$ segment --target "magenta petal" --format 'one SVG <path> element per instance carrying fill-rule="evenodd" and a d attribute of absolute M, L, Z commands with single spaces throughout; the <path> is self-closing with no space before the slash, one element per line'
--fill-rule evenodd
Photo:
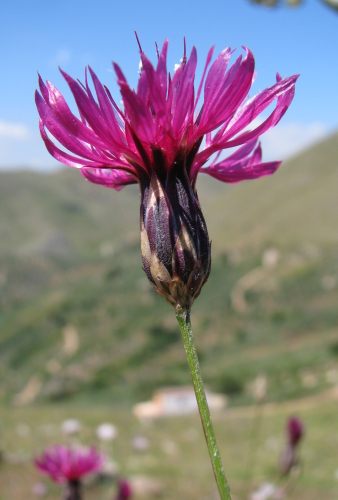
<path fill-rule="evenodd" d="M 124 102 L 126 113 L 130 120 L 130 124 L 140 138 L 140 139 L 148 142 L 152 144 L 154 140 L 155 131 L 154 122 L 152 117 L 150 111 L 137 95 L 131 90 L 127 84 L 119 81 L 121 92 Z"/>
<path fill-rule="evenodd" d="M 166 89 L 162 87 L 158 76 L 149 60 L 142 53 L 141 55 L 143 70 L 146 74 L 148 85 L 150 102 L 156 118 L 160 118 L 165 114 L 166 108 Z"/>
<path fill-rule="evenodd" d="M 70 155 L 67 153 L 59 149 L 49 138 L 44 129 L 43 123 L 40 119 L 39 128 L 40 126 L 40 133 L 43 140 L 47 149 L 52 156 L 59 161 L 69 166 L 76 168 L 80 168 L 84 166 L 102 168 L 107 168 L 107 166 L 112 166 L 118 169 L 128 170 L 132 173 L 136 172 L 128 163 L 124 163 L 116 159 L 102 158 L 102 162 L 100 158 L 98 158 L 98 161 L 92 161 Z"/>
<path fill-rule="evenodd" d="M 272 175 L 278 168 L 282 162 L 280 161 L 270 162 L 257 164 L 246 167 L 240 164 L 236 169 L 236 166 L 230 167 L 224 170 L 222 169 L 212 169 L 204 168 L 199 171 L 202 173 L 206 173 L 215 178 L 223 182 L 230 183 L 235 183 L 247 180 L 259 178 L 263 176 Z"/>
<path fill-rule="evenodd" d="M 278 97 L 277 105 L 275 109 L 265 121 L 253 131 L 245 132 L 231 143 L 233 147 L 259 136 L 273 126 L 275 126 L 287 110 L 293 99 L 295 90 L 295 85 L 298 75 L 295 75 L 277 83 L 272 87 L 263 91 L 239 109 L 228 129 L 219 141 L 221 146 L 228 140 L 248 125 Z"/>
<path fill-rule="evenodd" d="M 73 79 L 63 71 L 60 71 L 66 80 L 73 94 L 80 113 L 88 123 L 91 128 L 104 143 L 110 143 L 111 137 L 108 130 L 99 107 L 92 96 L 90 91 L 88 96 L 85 91 L 78 82 Z M 88 86 L 86 90 L 88 91 Z"/>
<path fill-rule="evenodd" d="M 122 82 L 127 84 L 127 81 L 122 71 L 118 65 L 114 62 L 113 61 L 113 66 L 117 76 L 118 81 Z"/>
<path fill-rule="evenodd" d="M 226 167 L 227 165 L 231 165 L 238 161 L 242 160 L 245 158 L 253 151 L 257 144 L 257 140 L 255 139 L 246 143 L 229 156 L 217 164 L 219 166 Z M 216 162 L 213 162 L 212 165 L 216 165 Z"/>
<path fill-rule="evenodd" d="M 197 52 L 195 47 L 193 47 L 188 61 L 184 67 L 182 63 L 182 71 L 180 75 L 180 80 L 174 88 L 173 105 L 173 122 L 172 122 L 174 134 L 176 135 L 180 132 L 182 127 L 185 122 L 189 123 L 192 121 L 194 90 L 194 80 L 197 63 Z M 179 68 L 177 72 L 181 69 Z"/>
<path fill-rule="evenodd" d="M 88 180 L 93 183 L 103 185 L 103 186 L 113 188 L 117 190 L 121 190 L 124 186 L 136 183 L 135 177 L 129 174 L 119 171 L 113 169 L 89 168 L 81 168 L 82 175 Z"/>
<path fill-rule="evenodd" d="M 84 475 L 98 471 L 102 468 L 105 458 L 102 454 L 98 453 L 93 447 L 89 449 L 64 447 L 59 445 L 49 449 L 38 459 L 35 459 L 35 466 L 42 472 L 49 475 L 54 481 L 60 483 L 75 480 L 80 480 Z"/>
<path fill-rule="evenodd" d="M 49 138 L 44 130 L 43 123 L 40 118 L 40 133 L 43 140 L 48 151 L 52 157 L 70 167 L 79 168 L 84 165 L 88 165 L 92 163 L 88 160 L 84 160 L 70 155 L 57 148 L 54 144 Z"/>
<path fill-rule="evenodd" d="M 49 94 L 47 86 L 46 86 L 41 77 L 39 73 L 38 72 L 38 77 L 39 87 L 42 95 L 44 99 L 48 104 L 49 101 Z"/>
<path fill-rule="evenodd" d="M 211 61 L 214 50 L 214 45 L 209 51 L 207 55 L 207 57 L 204 69 L 200 83 L 198 89 L 196 96 L 194 107 L 194 112 L 196 108 L 200 97 L 200 95 L 202 90 L 205 77 L 207 70 L 208 67 Z"/>
<path fill-rule="evenodd" d="M 221 88 L 226 70 L 230 60 L 231 56 L 231 50 L 229 46 L 221 52 L 212 65 L 208 73 L 205 84 L 204 95 L 204 103 L 205 107 L 208 107 L 213 96 L 216 91 Z"/>
<path fill-rule="evenodd" d="M 137 90 L 137 94 L 141 100 L 143 102 L 147 102 L 147 101 L 149 97 L 149 87 L 147 75 L 145 71 L 141 71 L 141 73 L 138 81 Z"/>
<path fill-rule="evenodd" d="M 55 116 L 70 133 L 79 139 L 96 146 L 100 147 L 104 147 L 105 145 L 92 130 L 87 127 L 83 122 L 73 115 L 61 93 L 51 83 L 47 81 L 48 95 L 48 99 L 45 100 L 52 110 Z"/>
<path fill-rule="evenodd" d="M 261 162 L 262 156 L 261 144 L 259 144 L 255 147 L 256 141 L 253 140 L 240 148 L 230 156 L 220 162 L 201 169 L 200 172 L 205 173 L 223 182 L 230 183 L 234 183 L 250 179 L 258 178 L 263 176 L 270 175 L 275 172 L 282 162 L 278 161 L 264 163 Z"/>
<path fill-rule="evenodd" d="M 97 157 L 87 145 L 79 140 L 75 136 L 71 136 L 60 121 L 56 117 L 52 110 L 45 102 L 36 90 L 36 104 L 41 119 L 43 123 L 50 132 L 62 145 L 76 154 L 80 155 L 92 160 L 97 160 Z"/>
<path fill-rule="evenodd" d="M 118 124 L 115 114 L 109 99 L 105 91 L 103 86 L 91 68 L 89 66 L 89 69 L 94 85 L 98 99 L 101 111 L 104 116 L 106 122 L 107 128 L 110 132 L 111 136 L 118 147 L 122 142 L 122 133 L 121 129 Z"/>
<path fill-rule="evenodd" d="M 218 78 L 218 85 L 209 88 L 210 96 L 205 101 L 203 112 L 197 134 L 203 134 L 215 129 L 231 117 L 246 97 L 251 87 L 255 64 L 253 55 L 247 48 L 247 57 L 242 61 L 240 56 L 235 63 L 223 77 L 223 79 Z"/>
<path fill-rule="evenodd" d="M 91 90 L 87 80 L 87 69 L 84 86 L 62 71 L 74 97 L 80 117 L 74 115 L 60 92 L 49 82 L 44 83 L 39 75 L 40 93 L 36 93 L 36 102 L 40 118 L 40 132 L 48 151 L 53 157 L 69 166 L 81 168 L 83 174 L 89 181 L 116 189 L 141 180 L 145 176 L 151 177 L 154 171 L 161 179 L 167 179 L 178 164 L 186 167 L 190 182 L 194 184 L 199 170 L 229 183 L 270 174 L 278 167 L 279 162 L 262 163 L 261 147 L 256 144 L 259 136 L 277 124 L 288 108 L 294 96 L 296 76 L 283 79 L 277 74 L 277 83 L 245 102 L 253 81 L 255 61 L 251 51 L 245 48 L 246 58 L 240 57 L 229 67 L 232 52 L 229 47 L 220 53 L 211 65 L 213 48 L 209 50 L 195 99 L 194 81 L 197 64 L 197 53 L 194 46 L 187 62 L 185 42 L 182 63 L 171 77 L 167 70 L 168 41 L 165 40 L 155 67 L 141 50 L 142 67 L 136 92 L 130 88 L 120 67 L 113 62 L 124 105 L 123 111 L 117 106 L 110 92 L 100 81 L 93 70 L 88 68 L 96 91 Z M 268 117 L 252 130 L 246 129 L 275 99 L 277 104 Z M 243 146 L 226 158 L 220 161 L 223 150 L 239 146 Z M 202 93 L 205 97 L 198 113 L 197 108 Z M 54 144 L 52 136 L 64 147 L 66 151 Z M 212 163 L 205 167 L 213 155 L 217 155 Z M 59 455 L 64 455 L 66 451 L 61 449 Z"/>
<path fill-rule="evenodd" d="M 167 71 L 167 56 L 168 44 L 168 40 L 166 39 L 163 45 L 158 61 L 156 72 L 158 79 L 160 85 L 163 90 L 163 93 L 165 97 L 167 93 L 167 78 L 168 80 Z"/>

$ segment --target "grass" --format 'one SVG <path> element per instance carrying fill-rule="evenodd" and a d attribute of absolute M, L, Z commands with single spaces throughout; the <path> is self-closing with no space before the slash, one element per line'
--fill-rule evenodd
<path fill-rule="evenodd" d="M 106 406 L 78 407 L 60 405 L 20 409 L 4 409 L 0 411 L 2 449 L 5 459 L 0 465 L 1 500 L 33 500 L 32 488 L 38 480 L 48 485 L 49 492 L 46 498 L 52 500 L 60 498 L 59 488 L 38 473 L 32 465 L 32 457 L 53 443 L 64 441 L 60 428 L 62 421 L 67 418 L 78 418 L 84 427 L 76 440 L 84 444 L 98 443 L 95 436 L 96 426 L 103 422 L 111 422 L 118 427 L 118 437 L 108 448 L 110 456 L 119 464 L 120 474 L 127 477 L 145 475 L 159 480 L 163 489 L 161 497 L 165 500 L 181 498 L 198 500 L 213 498 L 215 487 L 198 415 L 165 419 L 144 423 L 137 421 L 128 410 L 115 410 Z M 337 394 L 331 393 L 292 402 L 266 406 L 263 412 L 263 420 L 258 442 L 257 456 L 254 465 L 252 483 L 245 485 L 245 467 L 254 412 L 254 408 L 231 409 L 214 415 L 214 423 L 227 475 L 231 485 L 234 500 L 240 500 L 244 482 L 245 488 L 254 489 L 263 482 L 283 483 L 278 477 L 277 462 L 284 445 L 284 431 L 286 418 L 295 413 L 304 420 L 307 431 L 300 450 L 302 474 L 289 485 L 288 500 L 314 500 L 321 498 L 332 500 L 336 498 L 337 479 L 335 475 L 337 470 L 336 455 L 337 438 L 336 417 Z M 102 485 L 90 485 L 85 491 L 85 499 L 106 500 L 113 498 L 114 483 Z M 149 449 L 144 452 L 136 452 L 130 442 L 135 435 L 146 435 L 150 443 Z M 14 479 L 20 477 L 20 482 Z"/>
<path fill-rule="evenodd" d="M 112 262 L 97 260 L 62 269 L 56 267 L 31 293 L 30 298 L 19 301 L 15 295 L 21 286 L 28 286 L 30 280 L 24 275 L 18 285 L 8 282 L 0 321 L 0 353 L 2 380 L 0 398 L 6 404 L 12 404 L 14 395 L 20 392 L 33 375 L 39 376 L 42 385 L 37 402 L 72 400 L 107 400 L 123 405 L 149 398 L 157 386 L 191 383 L 179 331 L 172 309 L 150 288 L 139 265 L 139 250 L 133 242 L 116 254 Z M 204 379 L 212 389 L 224 392 L 229 396 L 231 405 L 249 404 L 252 399 L 247 388 L 258 373 L 263 372 L 268 376 L 270 400 L 279 401 L 308 395 L 328 387 L 326 372 L 338 369 L 338 358 L 334 347 L 337 337 L 338 312 L 336 307 L 338 292 L 337 287 L 327 290 L 320 285 L 324 276 L 335 276 L 336 254 L 332 249 L 322 250 L 320 257 L 308 257 L 304 250 L 284 253 L 274 268 L 261 266 L 261 253 L 252 253 L 234 265 L 222 254 L 214 259 L 211 277 L 193 308 L 192 321 Z M 232 290 L 253 271 L 261 274 L 259 281 L 245 290 L 246 312 L 236 311 L 231 302 Z M 70 355 L 64 351 L 64 330 L 70 325 L 77 330 L 79 342 L 78 350 Z M 48 368 L 51 360 L 60 366 L 59 372 L 50 372 Z M 311 387 L 305 382 L 308 374 L 314 381 Z"/>
<path fill-rule="evenodd" d="M 14 463 L 21 453 L 31 455 L 52 441 L 60 439 L 59 424 L 67 416 L 79 416 L 86 427 L 81 439 L 88 444 L 94 438 L 94 427 L 103 420 L 115 420 L 121 431 L 113 450 L 125 474 L 148 473 L 160 478 L 164 485 L 164 498 L 211 498 L 214 486 L 197 418 L 163 420 L 144 428 L 131 417 L 130 408 L 135 402 L 148 399 L 157 387 L 190 384 L 190 376 L 173 311 L 150 287 L 141 268 L 138 231 L 139 193 L 133 186 L 119 194 L 87 183 L 75 172 L 69 170 L 47 175 L 25 172 L 0 174 L 0 405 L 3 447 L 7 456 L 14 456 L 14 461 L 0 464 L 0 500 L 26 499 L 37 476 L 29 462 Z M 306 469 L 290 499 L 334 498 L 334 403 L 324 397 L 338 381 L 338 280 L 336 187 L 338 180 L 337 134 L 283 165 L 275 176 L 230 187 L 202 176 L 197 187 L 212 241 L 213 263 L 210 278 L 192 309 L 192 322 L 204 380 L 211 389 L 227 394 L 229 410 L 215 419 L 235 499 L 240 490 L 252 415 L 252 383 L 259 373 L 265 373 L 268 384 L 267 407 L 264 419 L 262 442 L 257 457 L 256 483 L 273 478 L 287 413 L 296 410 L 305 418 L 309 431 L 303 450 Z M 130 446 L 131 435 L 148 432 L 152 443 L 151 451 L 136 457 Z M 33 379 L 39 387 L 30 407 L 13 408 L 18 396 Z M 65 350 L 65 329 L 70 327 L 77 332 L 78 346 L 71 354 Z M 178 456 L 166 456 L 161 447 L 163 440 L 178 441 Z M 88 490 L 88 498 L 112 498 L 111 486 L 97 492 L 93 487 Z M 32 430 L 25 439 L 16 435 L 16 424 L 26 422 Z M 264 265 L 265 251 L 272 248 L 278 258 L 275 265 Z M 55 433 L 49 437 L 42 429 L 52 423 Z M 50 488 L 50 498 L 58 498 L 59 490 Z M 243 308 L 239 309 L 234 298 L 239 296 Z M 15 477 L 21 476 L 24 493 Z M 304 407 L 298 401 L 308 401 Z"/>

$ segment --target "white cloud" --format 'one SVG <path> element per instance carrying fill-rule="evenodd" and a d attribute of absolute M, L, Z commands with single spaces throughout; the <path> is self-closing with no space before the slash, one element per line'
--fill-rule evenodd
<path fill-rule="evenodd" d="M 326 136 L 329 132 L 328 128 L 323 123 L 311 123 L 307 124 L 297 123 L 280 123 L 274 128 L 262 135 L 261 139 L 263 151 L 263 157 L 264 161 L 269 160 L 276 160 L 289 158 L 318 142 Z"/>
<path fill-rule="evenodd" d="M 19 168 L 30 168 L 36 170 L 48 170 L 57 165 L 57 162 L 48 154 L 39 134 L 38 129 L 32 130 L 22 123 L 8 122 L 0 119 L 0 170 L 11 170 Z"/>
<path fill-rule="evenodd" d="M 29 137 L 29 130 L 24 124 L 20 123 L 15 123 L 7 122 L 0 120 L 0 138 L 11 139 L 21 140 L 26 139 Z"/>
<path fill-rule="evenodd" d="M 67 64 L 71 59 L 71 52 L 66 48 L 62 48 L 57 51 L 57 52 L 54 57 L 50 60 L 50 64 L 53 68 Z"/>

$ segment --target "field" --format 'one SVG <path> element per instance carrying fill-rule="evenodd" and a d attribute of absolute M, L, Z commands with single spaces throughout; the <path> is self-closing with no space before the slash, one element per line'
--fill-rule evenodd
<path fill-rule="evenodd" d="M 147 425 L 137 422 L 130 411 L 134 403 L 149 399 L 157 388 L 190 384 L 190 377 L 180 334 L 172 309 L 151 289 L 141 268 L 138 229 L 139 197 L 136 187 L 117 193 L 86 183 L 78 173 L 69 170 L 47 175 L 25 172 L 0 174 L 0 446 L 4 458 L 0 464 L 0 500 L 33 499 L 32 488 L 38 477 L 30 459 L 47 445 L 62 440 L 60 425 L 65 418 L 79 418 L 84 426 L 81 443 L 93 443 L 95 427 L 105 421 L 115 423 L 120 431 L 111 451 L 124 476 L 147 475 L 160 481 L 163 499 L 214 499 L 213 480 L 197 416 L 159 420 Z M 283 444 L 286 417 L 294 413 L 304 418 L 307 429 L 301 451 L 303 466 L 301 476 L 288 486 L 287 499 L 336 499 L 338 489 L 336 451 L 338 444 L 337 424 L 338 348 L 338 213 L 337 200 L 338 170 L 338 134 L 284 164 L 275 176 L 230 187 L 201 176 L 199 194 L 212 240 L 212 273 L 191 313 L 203 377 L 209 389 L 227 395 L 227 410 L 215 416 L 215 425 L 234 499 L 244 498 L 247 491 L 266 481 L 278 482 L 277 463 Z M 255 416 L 252 384 L 260 373 L 267 377 L 267 394 L 252 477 L 247 472 L 248 442 Z M 85 499 L 112 499 L 114 485 L 88 485 Z M 137 434 L 147 435 L 151 443 L 148 452 L 136 453 L 129 442 Z M 50 486 L 47 498 L 59 498 L 59 490 Z"/>
<path fill-rule="evenodd" d="M 177 418 L 163 419 L 147 423 L 138 422 L 127 410 L 115 410 L 108 407 L 56 407 L 45 406 L 26 409 L 2 410 L 0 414 L 2 430 L 2 444 L 6 451 L 7 460 L 0 465 L 1 500 L 32 500 L 36 498 L 32 493 L 34 484 L 41 481 L 48 486 L 48 500 L 60 499 L 60 489 L 38 473 L 32 465 L 31 457 L 52 442 L 64 441 L 59 426 L 66 417 L 78 418 L 84 426 L 78 438 L 83 443 L 96 443 L 95 429 L 98 424 L 108 421 L 118 426 L 118 436 L 108 448 L 110 456 L 118 463 L 121 474 L 135 480 L 141 476 L 157 478 L 159 494 L 154 496 L 167 500 L 183 499 L 190 500 L 213 500 L 217 497 L 203 435 L 197 415 Z M 289 480 L 286 486 L 286 499 L 291 500 L 315 500 L 322 498 L 333 500 L 337 498 L 337 452 L 338 438 L 336 416 L 338 395 L 337 391 L 289 403 L 270 404 L 263 408 L 263 419 L 260 432 L 256 439 L 257 449 L 251 479 L 246 469 L 251 431 L 256 409 L 246 407 L 228 410 L 214 415 L 215 426 L 226 471 L 232 488 L 233 500 L 245 498 L 244 493 L 264 482 L 273 482 L 279 485 L 285 485 L 285 481 L 279 479 L 277 468 L 278 457 L 284 446 L 284 427 L 286 418 L 294 412 L 304 420 L 306 427 L 306 436 L 300 450 L 301 467 L 300 477 Z M 108 482 L 104 484 L 92 484 L 85 487 L 86 500 L 112 500 L 115 485 Z M 148 437 L 150 444 L 148 450 L 141 452 L 134 451 L 130 441 L 136 434 Z"/>

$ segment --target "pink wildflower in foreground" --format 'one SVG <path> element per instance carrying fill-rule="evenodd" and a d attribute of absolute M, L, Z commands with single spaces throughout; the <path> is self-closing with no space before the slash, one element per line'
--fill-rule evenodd
<path fill-rule="evenodd" d="M 140 47 L 142 68 L 136 91 L 131 90 L 120 67 L 113 63 L 123 102 L 123 111 L 118 107 L 107 88 L 103 86 L 91 68 L 89 70 L 97 97 L 96 101 L 89 86 L 87 69 L 84 86 L 62 71 L 74 96 L 80 115 L 80 119 L 73 114 L 59 91 L 49 81 L 45 85 L 39 75 L 40 94 L 36 91 L 36 103 L 40 117 L 40 132 L 48 150 L 53 157 L 67 165 L 80 168 L 83 175 L 89 181 L 119 190 L 128 184 L 139 183 L 141 194 L 141 248 L 144 270 L 155 289 L 177 308 L 189 309 L 209 276 L 211 259 L 208 233 L 200 207 L 195 186 L 198 172 L 208 174 L 221 181 L 231 183 L 272 174 L 281 165 L 279 161 L 263 163 L 258 137 L 279 122 L 293 99 L 297 75 L 282 79 L 278 73 L 276 84 L 246 101 L 254 76 L 254 56 L 248 48 L 245 57 L 239 56 L 232 66 L 228 67 L 232 52 L 230 48 L 224 49 L 210 66 L 214 48 L 209 51 L 201 81 L 195 93 L 194 81 L 198 55 L 194 46 L 187 60 L 185 46 L 182 62 L 173 75 L 168 74 L 166 64 L 168 41 L 164 41 L 155 69 Z M 251 130 L 246 129 L 274 100 L 277 104 L 269 116 Z M 237 150 L 225 159 L 219 159 L 224 150 L 238 146 Z M 45 129 L 68 151 L 62 150 L 54 144 Z M 203 104 L 199 103 L 203 93 Z"/>

